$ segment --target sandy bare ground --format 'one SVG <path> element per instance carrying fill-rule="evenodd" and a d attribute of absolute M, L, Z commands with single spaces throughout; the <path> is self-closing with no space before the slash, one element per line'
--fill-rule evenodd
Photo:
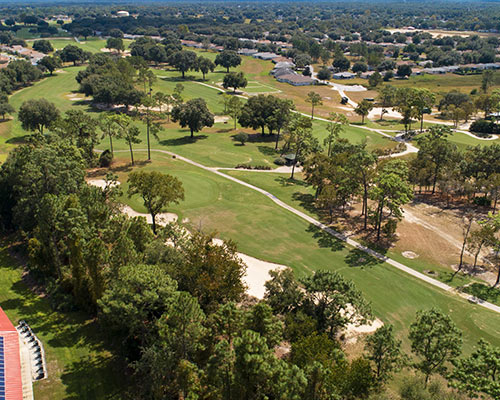
<path fill-rule="evenodd" d="M 243 279 L 248 288 L 246 293 L 259 299 L 263 299 L 265 291 L 265 282 L 271 279 L 269 271 L 278 269 L 279 270 L 286 269 L 288 266 L 268 262 L 252 257 L 242 253 L 237 253 L 239 258 L 244 262 L 247 267 L 246 273 Z M 223 241 L 220 239 L 214 238 L 213 242 L 218 245 L 222 245 Z"/>
<path fill-rule="evenodd" d="M 161 213 L 156 216 L 156 221 L 157 225 L 161 226 L 165 226 L 170 223 L 177 221 L 178 217 L 175 213 Z M 137 212 L 130 207 L 125 205 L 125 206 L 121 207 L 121 211 L 126 214 L 130 217 L 142 217 L 146 218 L 147 222 L 152 225 L 152 218 L 150 214 L 142 213 Z"/>
<path fill-rule="evenodd" d="M 347 343 L 353 343 L 357 342 L 357 338 L 362 335 L 372 334 L 378 329 L 383 326 L 383 322 L 377 318 L 370 323 L 357 326 L 354 324 L 348 324 L 342 333 L 345 335 L 345 339 Z"/>
<path fill-rule="evenodd" d="M 450 267 L 455 271 L 457 267 L 463 242 L 462 223 L 460 216 L 452 210 L 443 210 L 435 206 L 421 203 L 405 206 L 403 221 L 398 228 L 398 248 L 406 258 L 412 259 L 423 255 L 437 263 Z M 474 256 L 466 250 L 465 259 L 466 265 L 461 269 L 464 273 L 474 276 L 490 284 L 494 283 L 496 279 L 496 271 L 491 270 L 491 264 L 488 258 L 489 250 L 485 247 L 481 252 L 476 270 L 472 271 L 470 265 Z"/>
<path fill-rule="evenodd" d="M 381 113 L 383 108 L 381 107 L 374 107 L 369 113 L 367 117 L 367 118 L 371 120 L 375 120 L 380 119 Z M 388 117 L 392 118 L 401 119 L 402 115 L 398 112 L 391 108 L 385 108 L 387 112 L 385 114 L 384 112 L 384 117 Z"/>
<path fill-rule="evenodd" d="M 214 122 L 217 123 L 225 123 L 229 121 L 230 117 L 226 116 L 214 116 Z"/>
<path fill-rule="evenodd" d="M 460 251 L 462 247 L 461 232 L 461 228 L 457 229 L 452 229 L 450 230 L 448 226 L 441 223 L 432 215 L 436 213 L 438 209 L 434 210 L 434 207 L 423 205 L 419 205 L 418 210 L 410 206 L 404 207 L 404 220 L 409 223 L 417 224 L 433 232 L 437 233 L 440 237 L 444 239 L 454 247 Z M 433 218 L 433 222 L 429 221 Z"/>

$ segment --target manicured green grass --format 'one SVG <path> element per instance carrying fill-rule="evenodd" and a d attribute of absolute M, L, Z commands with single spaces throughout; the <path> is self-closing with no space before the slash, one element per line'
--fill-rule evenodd
<path fill-rule="evenodd" d="M 170 207 L 169 211 L 177 213 L 180 220 L 185 220 L 190 228 L 200 228 L 207 232 L 216 231 L 222 239 L 232 239 L 236 241 L 241 252 L 267 261 L 289 265 L 300 276 L 322 268 L 341 272 L 346 278 L 352 279 L 372 305 L 377 316 L 395 325 L 398 335 L 404 338 L 417 310 L 435 306 L 450 314 L 453 319 L 464 332 L 465 346 L 467 350 L 481 337 L 496 344 L 500 343 L 500 327 L 498 315 L 471 304 L 456 296 L 432 287 L 386 264 L 380 263 L 350 248 L 314 227 L 298 217 L 279 207 L 263 195 L 211 173 L 157 153 L 153 164 L 146 164 L 145 168 L 157 170 L 177 176 L 185 184 L 186 200 L 180 204 Z M 124 200 L 138 211 L 146 211 L 138 198 Z M 126 182 L 127 171 L 119 170 L 120 182 Z"/>
<path fill-rule="evenodd" d="M 96 53 L 101 52 L 101 48 L 105 48 L 106 40 L 96 37 L 88 37 L 86 41 L 83 37 L 79 38 L 78 42 L 72 37 L 62 37 L 60 38 L 51 38 L 47 39 L 52 45 L 55 50 L 59 50 L 70 44 L 81 48 L 92 53 Z M 34 40 L 38 40 L 38 37 L 30 37 L 27 41 L 30 48 Z M 123 39 L 125 49 L 127 49 L 132 41 L 128 39 Z"/>
<path fill-rule="evenodd" d="M 500 143 L 499 139 L 493 140 L 485 140 L 477 139 L 466 134 L 459 132 L 455 132 L 447 138 L 449 140 L 457 145 L 459 149 L 464 149 L 468 146 L 475 146 L 479 145 L 484 146 L 489 146 L 493 144 L 497 144 Z"/>
<path fill-rule="evenodd" d="M 68 96 L 75 93 L 78 88 L 78 84 L 75 80 L 76 73 L 84 67 L 69 67 L 51 77 L 45 78 L 31 86 L 18 91 L 11 96 L 9 101 L 14 108 L 18 111 L 22 103 L 30 99 L 35 99 L 44 98 L 52 102 L 63 112 L 73 108 L 79 108 L 90 111 L 88 105 L 81 102 L 69 100 Z M 21 124 L 17 118 L 17 113 L 14 113 L 12 120 L 0 122 L 0 154 L 4 154 L 12 149 L 13 146 L 19 143 L 25 135 L 30 134 L 21 128 Z M 80 97 L 84 95 L 77 95 Z"/>
<path fill-rule="evenodd" d="M 38 400 L 83 399 L 120 399 L 119 390 L 126 390 L 119 374 L 120 368 L 103 340 L 104 332 L 97 326 L 96 322 L 83 313 L 75 312 L 61 313 L 52 310 L 47 299 L 34 294 L 23 281 L 21 268 L 13 258 L 9 256 L 5 242 L 0 242 L 0 306 L 15 325 L 19 319 L 25 319 L 43 344 L 48 368 L 48 378 L 34 384 L 34 397 Z"/>
<path fill-rule="evenodd" d="M 247 87 L 243 88 L 242 90 L 248 93 L 256 94 L 259 93 L 268 94 L 275 93 L 279 93 L 280 91 L 272 86 L 263 84 L 257 81 L 249 81 Z"/>
<path fill-rule="evenodd" d="M 389 131 L 385 133 L 389 134 L 398 133 L 395 131 L 403 131 L 405 127 L 398 119 L 389 119 L 384 118 L 381 122 L 380 120 L 366 121 L 364 126 L 372 128 L 380 129 L 384 131 Z M 420 130 L 420 122 L 414 120 L 411 125 L 412 130 Z M 424 130 L 436 124 L 428 122 L 424 122 Z M 394 130 L 395 132 L 389 132 Z"/>

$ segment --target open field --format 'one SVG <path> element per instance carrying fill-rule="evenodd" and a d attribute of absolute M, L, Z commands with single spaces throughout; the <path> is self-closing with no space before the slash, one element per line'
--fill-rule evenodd
<path fill-rule="evenodd" d="M 100 52 L 102 48 L 105 48 L 106 40 L 94 37 L 90 37 L 85 40 L 84 38 L 80 38 L 78 42 L 72 37 L 63 37 L 59 38 L 48 38 L 47 40 L 51 43 L 55 50 L 59 50 L 63 48 L 69 44 L 79 47 L 86 51 L 94 53 Z M 128 39 L 122 39 L 126 50 L 132 41 Z M 34 39 L 28 39 L 27 42 L 30 48 L 32 46 Z"/>
<path fill-rule="evenodd" d="M 6 244 L 3 240 L 0 244 L 0 305 L 14 324 L 20 319 L 25 319 L 43 343 L 48 367 L 48 378 L 34 384 L 34 395 L 37 400 L 83 399 L 89 400 L 100 399 L 120 399 L 118 388 L 124 384 L 119 374 L 120 369 L 102 339 L 104 332 L 100 330 L 95 321 L 88 318 L 87 314 L 76 312 L 59 312 L 52 310 L 48 300 L 33 293 L 23 281 L 21 269 L 15 260 L 9 256 Z"/>
<path fill-rule="evenodd" d="M 218 176 L 162 154 L 155 154 L 155 162 L 144 167 L 170 173 L 183 181 L 186 191 L 186 201 L 170 208 L 168 212 L 174 212 L 191 227 L 200 228 L 207 232 L 216 231 L 221 239 L 232 239 L 236 241 L 241 252 L 267 261 L 290 266 L 299 276 L 323 268 L 340 271 L 346 277 L 353 280 L 372 304 L 376 315 L 385 321 L 394 323 L 400 335 L 406 336 L 406 330 L 413 319 L 416 310 L 437 306 L 450 314 L 454 320 L 465 332 L 465 340 L 467 350 L 480 336 L 495 343 L 499 342 L 500 326 L 496 323 L 498 316 L 469 303 L 456 296 L 431 287 L 385 264 L 374 261 L 308 224 L 303 220 L 278 207 L 270 200 L 258 193 Z M 137 198 L 128 199 L 124 197 L 124 201 L 140 212 L 146 211 Z M 126 182 L 127 169 L 120 168 L 117 172 L 121 182 Z M 124 154 L 119 157 L 119 161 L 127 162 Z M 233 176 L 247 173 L 231 172 Z"/>
<path fill-rule="evenodd" d="M 425 74 L 418 76 L 412 76 L 408 79 L 394 79 L 383 85 L 388 84 L 398 87 L 412 87 L 427 88 L 438 95 L 437 101 L 439 102 L 441 96 L 446 93 L 452 90 L 457 90 L 469 94 L 474 89 L 480 89 L 482 78 L 482 74 L 465 75 L 461 75 L 450 73 L 438 75 Z M 493 88 L 500 86 L 500 72 L 494 72 L 494 81 Z"/>

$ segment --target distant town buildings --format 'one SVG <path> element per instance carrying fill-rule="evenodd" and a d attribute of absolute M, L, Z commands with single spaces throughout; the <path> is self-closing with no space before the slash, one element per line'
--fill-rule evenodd
<path fill-rule="evenodd" d="M 40 60 L 46 56 L 46 54 L 18 45 L 6 46 L 8 45 L 0 45 L 0 50 L 4 53 L 0 55 L 0 59 L 7 59 L 9 62 L 14 59 L 24 58 L 29 60 L 33 65 L 37 65 Z"/>

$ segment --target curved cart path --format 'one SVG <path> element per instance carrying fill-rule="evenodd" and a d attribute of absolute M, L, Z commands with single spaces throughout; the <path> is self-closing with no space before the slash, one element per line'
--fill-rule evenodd
<path fill-rule="evenodd" d="M 156 149 L 150 149 L 152 151 L 173 156 L 180 160 L 197 167 L 213 173 L 260 193 L 267 197 L 276 204 L 308 222 L 314 225 L 338 239 L 343 241 L 349 245 L 362 251 L 424 282 L 448 292 L 457 294 L 467 300 L 497 313 L 500 313 L 500 307 L 491 303 L 479 299 L 474 296 L 459 292 L 454 288 L 446 284 L 417 271 L 401 263 L 379 253 L 365 246 L 343 234 L 329 227 L 299 210 L 292 207 L 279 199 L 273 194 L 258 187 L 226 174 L 213 167 L 209 167 L 187 158 L 166 150 Z M 137 151 L 145 152 L 148 149 L 138 149 Z M 115 151 L 118 152 L 128 152 L 128 150 Z"/>

